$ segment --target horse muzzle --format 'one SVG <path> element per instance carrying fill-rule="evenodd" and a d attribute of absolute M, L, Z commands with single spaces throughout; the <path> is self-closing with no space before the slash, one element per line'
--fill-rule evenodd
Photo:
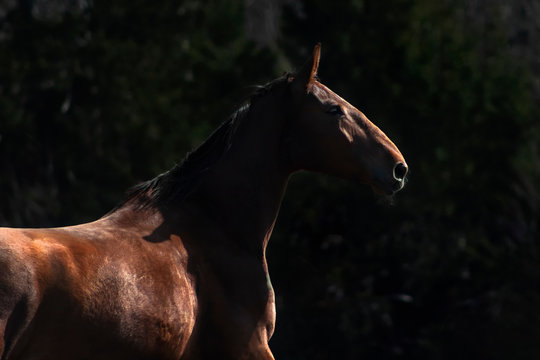
<path fill-rule="evenodd" d="M 373 180 L 372 187 L 376 193 L 387 195 L 392 195 L 403 189 L 406 182 L 406 178 L 408 171 L 407 165 L 403 162 L 397 162 L 394 166 L 390 177 L 387 173 L 385 176 L 375 177 Z"/>

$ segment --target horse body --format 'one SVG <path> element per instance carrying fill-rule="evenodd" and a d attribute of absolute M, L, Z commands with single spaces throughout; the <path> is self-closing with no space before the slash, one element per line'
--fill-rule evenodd
<path fill-rule="evenodd" d="M 4 321 L 5 359 L 49 359 L 53 353 L 55 359 L 138 359 L 247 358 L 247 352 L 270 354 L 267 345 L 275 319 L 273 295 L 262 253 L 258 256 L 230 250 L 224 236 L 213 223 L 205 233 L 213 236 L 207 244 L 193 244 L 190 239 L 200 236 L 199 232 L 189 233 L 184 229 L 185 238 L 180 238 L 174 226 L 169 228 L 171 220 L 156 219 L 162 216 L 134 209 L 128 205 L 93 223 L 57 229 L 2 229 L 3 237 L 0 241 L 0 267 L 9 271 L 0 276 L 3 287 L 0 314 Z M 148 222 L 160 225 L 139 227 Z M 203 221 L 208 226 L 213 220 Z"/>
<path fill-rule="evenodd" d="M 275 330 L 275 304 L 265 256 L 266 246 L 273 229 L 288 179 L 296 170 L 305 169 L 329 173 L 370 184 L 379 192 L 390 193 L 401 189 L 406 171 L 405 161 L 393 143 L 361 113 L 315 79 L 320 49 L 316 47 L 313 58 L 298 74 L 280 79 L 265 87 L 248 107 L 238 112 L 180 165 L 135 189 L 119 207 L 95 222 L 70 227 L 50 229 L 0 229 L 0 269 L 8 269 L 0 273 L 0 359 L 227 359 L 274 359 L 267 343 Z"/>
<path fill-rule="evenodd" d="M 90 359 L 156 358 L 173 359 L 186 348 L 188 338 L 193 329 L 197 306 L 193 282 L 183 269 L 187 260 L 187 254 L 178 240 L 156 244 L 147 243 L 141 236 L 140 229 L 125 227 L 118 231 L 116 220 L 106 218 L 95 222 L 68 228 L 26 230 L 16 229 L 4 230 L 0 248 L 0 267 L 10 270 L 0 277 L 3 287 L 0 313 L 4 322 L 5 358 L 12 355 L 16 358 L 49 359 L 53 353 L 57 359 Z"/>

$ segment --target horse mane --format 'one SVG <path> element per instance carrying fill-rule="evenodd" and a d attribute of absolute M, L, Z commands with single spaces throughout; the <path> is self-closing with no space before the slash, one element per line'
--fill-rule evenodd
<path fill-rule="evenodd" d="M 159 175 L 152 179 L 141 183 L 129 189 L 124 199 L 113 211 L 128 203 L 135 204 L 137 208 L 161 207 L 180 202 L 195 189 L 202 177 L 229 150 L 235 133 L 239 125 L 249 114 L 252 105 L 255 101 L 271 92 L 276 86 L 289 80 L 292 75 L 288 73 L 262 86 L 256 86 L 254 92 L 239 106 L 235 112 L 212 133 L 204 142 L 193 151 L 187 154 L 185 158 L 168 171 Z"/>

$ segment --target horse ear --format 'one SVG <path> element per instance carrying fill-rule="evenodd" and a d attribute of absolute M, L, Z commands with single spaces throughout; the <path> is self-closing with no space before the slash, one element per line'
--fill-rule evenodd
<path fill-rule="evenodd" d="M 314 48 L 312 56 L 301 68 L 294 77 L 294 81 L 300 84 L 307 90 L 317 74 L 319 63 L 320 58 L 321 44 L 317 43 Z"/>

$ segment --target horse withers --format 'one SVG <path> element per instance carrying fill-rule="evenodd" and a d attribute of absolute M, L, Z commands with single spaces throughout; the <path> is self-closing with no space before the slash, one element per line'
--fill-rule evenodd
<path fill-rule="evenodd" d="M 24 229 L 4 228 L 0 230 L 0 359 L 97 359 L 101 360 L 142 359 L 274 359 L 267 343 L 274 332 L 275 317 L 274 293 L 269 278 L 265 253 L 289 176 L 302 169 L 331 174 L 368 184 L 380 193 L 392 194 L 403 187 L 408 167 L 398 148 L 359 111 L 317 80 L 316 74 L 321 50 L 317 44 L 311 59 L 295 74 L 285 75 L 261 88 L 199 147 L 171 170 L 134 188 L 116 209 L 94 222 L 68 227 L 44 229 Z"/>

